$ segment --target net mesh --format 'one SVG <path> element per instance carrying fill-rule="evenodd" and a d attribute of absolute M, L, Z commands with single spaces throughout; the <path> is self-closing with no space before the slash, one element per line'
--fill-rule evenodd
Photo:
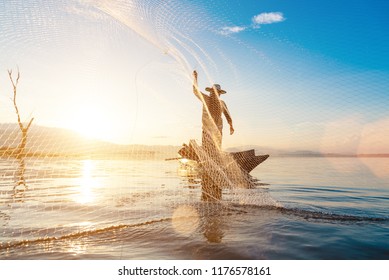
<path fill-rule="evenodd" d="M 268 148 L 254 151 L 249 145 L 273 144 L 283 149 L 294 147 L 320 150 L 324 144 L 335 152 L 340 146 L 356 153 L 361 152 L 372 143 L 387 147 L 388 124 L 381 99 L 369 101 L 370 109 L 378 111 L 379 120 L 364 127 L 354 115 L 346 134 L 339 133 L 350 124 L 349 118 L 323 126 L 328 107 L 342 111 L 342 105 L 363 94 L 365 87 L 358 77 L 348 78 L 359 87 L 359 92 L 341 94 L 333 108 L 332 94 L 318 99 L 322 91 L 330 91 L 343 80 L 335 77 L 320 82 L 320 90 L 316 92 L 318 77 L 299 67 L 305 59 L 320 60 L 324 71 L 333 63 L 311 53 L 266 29 L 261 26 L 286 20 L 281 12 L 261 13 L 266 6 L 250 2 L 248 9 L 243 9 L 239 1 L 204 1 L 200 4 L 184 0 L 107 0 L 21 1 L 0 1 L 0 257 L 13 256 L 11 251 L 38 244 L 31 254 L 58 249 L 62 246 L 71 252 L 100 252 L 87 242 L 105 243 L 121 238 L 124 231 L 165 222 L 179 235 L 192 236 L 200 229 L 210 243 L 222 240 L 223 217 L 241 213 L 240 205 L 283 207 L 270 194 L 265 182 L 260 182 L 261 164 L 269 154 L 283 152 Z M 224 120 L 224 129 L 214 119 L 209 130 L 223 138 L 222 146 L 214 143 L 215 148 L 204 147 L 204 110 L 210 120 L 214 109 L 208 108 L 205 100 L 194 96 L 193 70 L 198 71 L 199 79 L 197 90 L 209 96 L 213 91 L 205 89 L 219 83 L 228 93 L 220 96 L 228 105 L 236 132 L 231 137 L 228 121 Z M 285 67 L 289 55 L 277 52 L 283 45 L 300 59 L 289 67 Z M 184 142 L 193 154 L 179 153 Z M 300 94 L 302 87 L 312 91 L 308 98 Z M 291 80 L 280 83 L 280 76 L 292 75 Z M 386 86 L 378 83 L 372 89 L 380 92 Z M 347 137 L 354 133 L 359 135 L 358 142 Z M 369 132 L 382 131 L 376 138 Z M 307 107 L 309 112 L 301 112 L 300 107 Z M 306 116 L 310 111 L 312 118 L 306 122 Z M 357 112 L 364 110 L 355 105 Z M 335 134 L 344 136 L 341 140 Z"/>
<path fill-rule="evenodd" d="M 203 100 L 195 105 L 192 89 L 192 71 L 196 69 L 201 75 L 200 85 L 213 84 L 216 79 L 230 73 L 238 88 L 247 83 L 238 74 L 238 62 L 221 43 L 238 44 L 254 55 L 259 55 L 258 51 L 233 38 L 226 39 L 229 33 L 220 11 L 222 4 L 212 0 L 203 7 L 188 1 L 127 1 L 68 1 L 64 3 L 19 1 L 3 2 L 0 11 L 2 53 L 0 62 L 4 72 L 0 80 L 1 87 L 0 108 L 2 119 L 0 126 L 0 217 L 2 232 L 0 248 L 4 252 L 3 257 L 12 256 L 12 250 L 34 246 L 50 250 L 63 240 L 74 251 L 76 240 L 104 235 L 138 226 L 168 221 L 176 233 L 189 237 L 198 228 L 205 228 L 205 234 L 211 242 L 220 242 L 218 225 L 210 225 L 206 221 L 215 215 L 222 216 L 231 212 L 234 204 L 276 204 L 269 194 L 256 190 L 253 178 L 237 164 L 233 157 L 220 147 L 213 150 L 203 149 L 200 139 L 191 142 L 198 159 L 189 163 L 163 160 L 177 157 L 182 144 L 201 138 L 201 106 L 207 107 Z M 197 112 L 199 116 L 188 116 L 187 109 Z M 244 188 L 247 192 L 238 192 L 235 188 Z M 162 128 L 169 124 L 168 132 Z M 154 144 L 148 144 L 151 137 Z"/>

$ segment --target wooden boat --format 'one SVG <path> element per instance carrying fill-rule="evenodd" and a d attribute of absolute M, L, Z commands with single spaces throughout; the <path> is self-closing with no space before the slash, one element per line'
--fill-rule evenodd
<path fill-rule="evenodd" d="M 222 153 L 226 156 L 230 156 L 235 161 L 242 171 L 248 174 L 249 173 L 260 164 L 266 160 L 270 155 L 255 155 L 255 149 L 250 150 L 242 151 L 238 152 L 226 153 Z M 199 149 L 202 148 L 198 146 L 194 140 L 190 140 L 189 145 L 183 143 L 183 147 L 177 152 L 182 158 L 195 161 L 201 163 L 202 161 L 199 156 Z"/>
<path fill-rule="evenodd" d="M 255 155 L 255 151 L 256 150 L 252 149 L 251 150 L 236 152 L 230 153 L 234 159 L 242 169 L 248 173 L 249 173 L 260 164 L 266 160 L 269 156 L 270 155 Z"/>
<path fill-rule="evenodd" d="M 269 155 L 256 155 L 253 149 L 245 151 L 231 153 L 223 152 L 216 150 L 206 151 L 203 147 L 198 145 L 194 140 L 190 140 L 189 145 L 185 144 L 178 152 L 181 158 L 175 158 L 180 160 L 180 167 L 185 169 L 184 174 L 189 177 L 195 177 L 200 175 L 201 179 L 202 195 L 202 200 L 209 201 L 216 201 L 222 199 L 222 189 L 227 188 L 253 188 L 259 185 L 258 180 L 249 174 L 252 170 L 269 157 Z M 195 173 L 191 174 L 194 169 Z"/>

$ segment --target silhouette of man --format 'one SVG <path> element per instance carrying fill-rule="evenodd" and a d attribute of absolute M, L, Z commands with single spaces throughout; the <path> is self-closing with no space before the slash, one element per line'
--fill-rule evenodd
<path fill-rule="evenodd" d="M 221 89 L 220 84 L 215 84 L 211 87 L 207 87 L 205 90 L 209 92 L 209 95 L 201 92 L 198 88 L 198 75 L 195 69 L 193 73 L 194 82 L 193 80 L 193 91 L 196 97 L 203 103 L 202 122 L 202 145 L 206 152 L 221 151 L 223 122 L 222 119 L 222 114 L 224 114 L 227 121 L 230 126 L 230 134 L 234 134 L 234 130 L 231 117 L 225 102 L 220 99 L 220 95 L 226 93 L 226 91 Z"/>
<path fill-rule="evenodd" d="M 230 126 L 230 134 L 234 134 L 234 129 L 232 123 L 232 119 L 225 103 L 225 102 L 220 99 L 220 95 L 226 93 L 217 83 L 210 87 L 205 88 L 209 93 L 209 95 L 203 93 L 198 89 L 197 72 L 193 70 L 193 92 L 203 104 L 202 121 L 202 146 L 204 150 L 211 159 L 218 161 L 218 157 L 217 154 L 221 152 L 222 134 L 223 123 L 222 118 L 222 114 L 224 114 Z M 222 196 L 222 191 L 221 186 L 214 182 L 213 176 L 206 172 L 202 172 L 202 200 L 220 200 Z"/>

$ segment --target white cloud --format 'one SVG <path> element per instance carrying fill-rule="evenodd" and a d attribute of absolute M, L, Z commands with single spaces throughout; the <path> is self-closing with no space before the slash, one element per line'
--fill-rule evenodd
<path fill-rule="evenodd" d="M 286 19 L 285 18 L 282 12 L 272 12 L 268 13 L 263 13 L 256 15 L 252 18 L 252 24 L 249 26 L 226 26 L 221 28 L 219 32 L 222 35 L 227 35 L 239 33 L 247 29 L 256 28 L 260 28 L 260 26 L 266 24 L 270 24 L 284 21 Z"/>
<path fill-rule="evenodd" d="M 252 18 L 252 21 L 254 25 L 254 27 L 259 28 L 260 25 L 266 24 L 270 24 L 284 21 L 285 19 L 285 18 L 281 12 L 271 12 L 269 13 L 262 13 L 257 15 Z"/>
<path fill-rule="evenodd" d="M 246 27 L 240 26 L 233 26 L 231 27 L 223 27 L 220 32 L 223 35 L 230 35 L 228 34 L 238 33 L 243 31 L 247 28 Z"/>

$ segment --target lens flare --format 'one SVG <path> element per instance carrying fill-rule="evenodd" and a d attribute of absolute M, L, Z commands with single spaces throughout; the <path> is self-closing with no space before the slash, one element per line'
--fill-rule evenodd
<path fill-rule="evenodd" d="M 181 206 L 179 206 L 174 212 L 172 218 L 172 225 L 174 229 L 176 232 L 185 236 L 188 236 L 196 230 L 199 224 L 200 219 L 197 210 L 191 206 L 185 205 Z"/>

